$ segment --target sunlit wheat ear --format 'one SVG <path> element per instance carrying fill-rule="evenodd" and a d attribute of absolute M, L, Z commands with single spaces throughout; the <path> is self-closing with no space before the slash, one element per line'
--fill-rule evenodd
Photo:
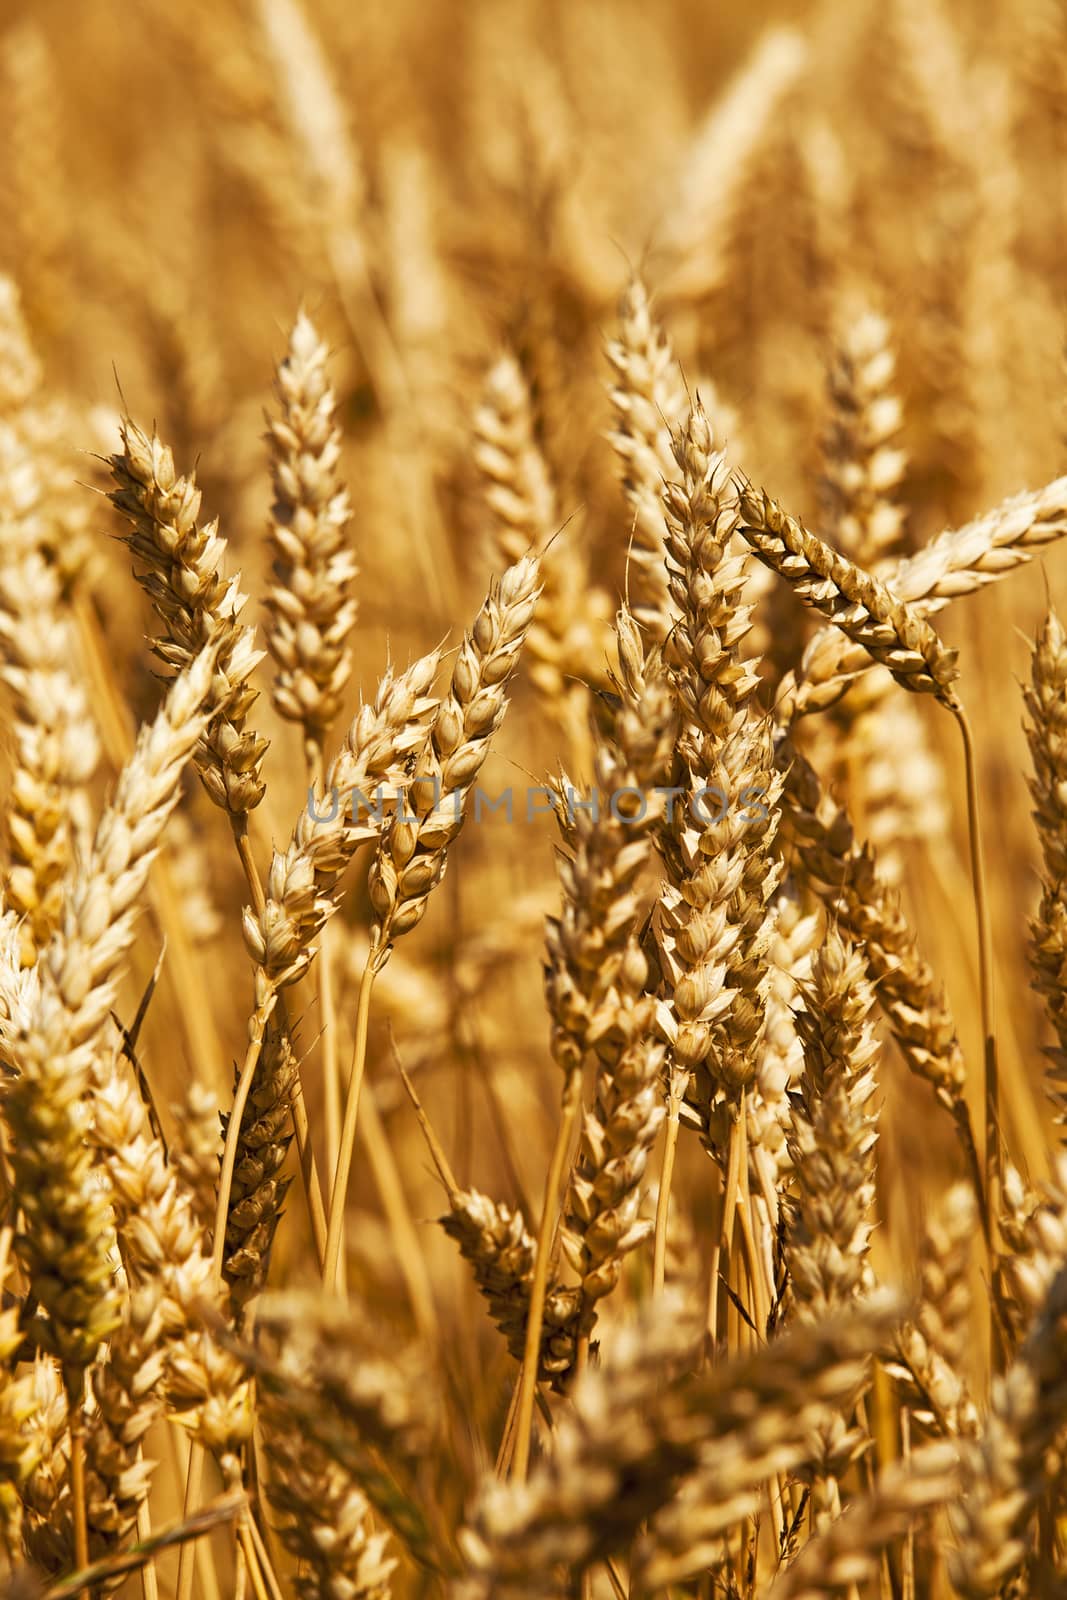
<path fill-rule="evenodd" d="M 429 894 L 444 873 L 448 848 L 462 829 L 467 801 L 507 707 L 506 687 L 518 662 L 540 593 L 540 561 L 526 554 L 493 585 L 470 633 L 464 638 L 455 663 L 450 688 L 433 715 L 426 738 L 407 783 L 407 805 L 403 813 L 398 812 L 383 835 L 371 873 L 370 893 L 376 919 L 373 937 L 376 949 L 384 953 L 395 939 L 418 925 L 424 915 Z"/>
<path fill-rule="evenodd" d="M 342 746 L 327 768 L 325 790 L 309 792 L 284 851 L 275 851 L 268 876 L 264 909 L 245 908 L 244 939 L 249 954 L 273 982 L 292 983 L 303 974 L 314 955 L 313 940 L 339 904 L 343 875 L 361 845 L 375 842 L 395 809 L 397 792 L 405 791 L 411 759 L 425 741 L 428 720 L 438 704 L 431 692 L 440 659 L 439 652 L 431 652 L 402 673 L 387 670 L 373 699 L 356 712 Z"/>
<path fill-rule="evenodd" d="M 788 582 L 798 596 L 889 669 L 899 684 L 912 691 L 932 694 L 952 710 L 958 703 L 952 686 L 958 676 L 954 651 L 947 649 L 923 615 L 893 594 L 883 583 L 831 549 L 783 511 L 764 491 L 757 493 L 746 482 L 739 485 L 740 529 L 758 557 Z"/>
<path fill-rule="evenodd" d="M 725 458 L 714 449 L 710 424 L 698 397 L 685 425 L 673 437 L 674 470 L 664 494 L 667 525 L 666 558 L 670 598 L 680 617 L 667 645 L 680 705 L 688 725 L 681 747 L 689 764 L 705 777 L 713 772 L 718 746 L 739 731 L 759 681 L 754 662 L 745 658 L 742 647 L 751 626 L 751 607 L 741 601 L 746 578 L 743 560 L 729 553 L 731 540 L 740 523 L 737 496 Z"/>
<path fill-rule="evenodd" d="M 853 1499 L 843 1515 L 815 1535 L 767 1589 L 768 1600 L 820 1600 L 828 1594 L 844 1592 L 875 1575 L 885 1552 L 906 1534 L 922 1530 L 942 1507 L 951 1502 L 959 1491 L 958 1453 L 952 1444 L 941 1442 L 922 1447 L 903 1460 L 890 1463 L 877 1475 L 870 1491 Z"/>
<path fill-rule="evenodd" d="M 956 598 L 971 594 L 1026 564 L 1045 546 L 1067 535 L 1067 479 L 1061 476 L 1037 491 L 1013 496 L 998 507 L 958 529 L 946 531 L 887 572 L 884 579 L 892 593 L 930 616 Z M 855 676 L 868 666 L 871 658 L 863 646 L 831 627 L 820 630 L 808 644 L 801 663 L 781 701 L 780 716 L 784 721 L 810 714 L 837 702 Z"/>
<path fill-rule="evenodd" d="M 154 643 L 155 654 L 171 669 L 179 672 L 209 639 L 218 640 L 217 669 L 211 686 L 212 716 L 194 759 L 209 796 L 237 822 L 259 803 L 265 790 L 259 770 L 268 744 L 245 725 L 257 695 L 250 678 L 263 653 L 255 648 L 254 630 L 236 621 L 246 602 L 238 576 L 227 580 L 220 569 L 227 543 L 219 535 L 217 522 L 199 523 L 201 495 L 194 478 L 177 474 L 171 453 L 156 436 L 149 438 L 127 417 L 122 424 L 123 451 L 110 460 L 114 486 L 110 499 L 130 526 L 123 538 L 141 569 L 137 577 L 166 630 Z"/>
<path fill-rule="evenodd" d="M 923 957 L 901 909 L 898 895 L 881 882 L 872 852 L 857 843 L 849 816 L 825 793 L 813 768 L 794 746 L 782 744 L 777 757 L 786 777 L 782 806 L 786 823 L 798 846 L 804 873 L 825 901 L 841 929 L 862 948 L 875 986 L 875 993 L 909 1069 L 932 1086 L 938 1100 L 952 1116 L 967 1157 L 969 1171 L 981 1189 L 976 1150 L 965 1094 L 966 1070 L 955 1025 L 935 976 Z"/>
<path fill-rule="evenodd" d="M 614 375 L 609 392 L 615 422 L 609 436 L 621 468 L 622 487 L 631 518 L 628 552 L 628 592 L 636 619 L 646 629 L 651 640 L 662 644 L 678 615 L 669 595 L 665 556 L 666 530 L 663 505 L 663 485 L 674 477 L 675 465 L 671 444 L 671 431 L 682 427 L 688 407 L 684 385 L 668 339 L 653 317 L 645 285 L 635 276 L 620 299 L 616 337 L 607 344 L 606 353 Z"/>
<path fill-rule="evenodd" d="M 467 801 L 508 707 L 507 686 L 517 666 L 540 592 L 540 561 L 535 555 L 525 555 L 494 582 L 456 657 L 449 690 L 437 706 L 410 770 L 404 774 L 404 805 L 396 809 L 381 836 L 368 882 L 374 916 L 370 949 L 357 1004 L 352 1063 L 326 1241 L 324 1279 L 331 1288 L 336 1282 L 344 1229 L 344 1212 L 365 1062 L 371 996 L 375 975 L 388 958 L 395 940 L 421 923 L 431 892 L 445 872 L 448 850 L 463 828 Z"/>
<path fill-rule="evenodd" d="M 873 1337 L 890 1325 L 885 1306 L 790 1335 L 755 1355 L 693 1374 L 692 1361 L 697 1325 L 670 1296 L 659 1299 L 637 1327 L 618 1335 L 601 1369 L 591 1369 L 575 1390 L 573 1412 L 559 1419 L 553 1456 L 537 1468 L 527 1484 L 486 1485 L 472 1512 L 462 1545 L 470 1567 L 471 1595 L 516 1596 L 557 1595 L 554 1568 L 563 1561 L 577 1570 L 627 1547 L 643 1521 L 649 1521 L 649 1536 L 637 1554 L 641 1591 L 662 1586 L 709 1539 L 736 1520 L 743 1496 L 745 1508 L 765 1477 L 803 1460 L 812 1424 L 854 1385 Z M 697 1491 L 677 1517 L 670 1502 L 688 1479 Z"/>
<path fill-rule="evenodd" d="M 192 1199 L 175 1169 L 168 1163 L 162 1143 L 149 1126 L 144 1107 L 121 1061 L 113 1061 L 99 1073 L 94 1096 L 93 1144 L 102 1158 L 109 1177 L 122 1258 L 139 1318 L 152 1317 L 151 1375 L 158 1378 L 171 1413 L 180 1413 L 192 1436 L 215 1454 L 225 1477 L 232 1480 L 238 1472 L 238 1454 L 250 1435 L 253 1414 L 251 1394 L 242 1364 L 201 1325 L 202 1313 L 215 1299 L 211 1258 L 206 1235 L 196 1216 Z M 129 1332 L 127 1387 L 113 1391 L 114 1422 L 120 1433 L 112 1451 L 122 1444 L 122 1406 L 150 1395 L 145 1376 L 136 1366 L 137 1340 L 144 1326 L 138 1320 Z"/>
<path fill-rule="evenodd" d="M 1067 635 L 1056 612 L 1050 609 L 1032 651 L 1031 683 L 1023 692 L 1028 719 L 1026 730 L 1034 771 L 1030 785 L 1044 865 L 1039 909 L 1031 924 L 1031 960 L 1036 988 L 1041 994 L 1058 1043 L 1045 1052 L 1050 1063 L 1044 1083 L 1062 1133 L 1067 1117 L 1067 998 L 1063 978 L 1067 956 L 1067 716 Z"/>
<path fill-rule="evenodd" d="M 4 882 L 6 904 L 23 916 L 23 960 L 30 966 L 55 929 L 61 910 L 64 877 L 73 862 L 79 819 L 84 823 L 85 787 L 98 761 L 98 745 L 88 699 L 78 672 L 75 634 L 62 606 L 62 580 L 48 558 L 46 533 L 53 521 L 36 456 L 27 445 L 16 422 L 0 421 L 0 532 L 6 553 L 0 578 L 0 652 L 2 675 L 13 696 L 16 753 L 7 820 L 9 860 Z"/>
<path fill-rule="evenodd" d="M 280 714 L 303 727 L 306 744 L 320 757 L 326 733 L 336 718 L 351 669 L 350 637 L 356 621 L 357 605 L 349 590 L 358 568 L 345 539 L 352 508 L 338 474 L 342 439 L 335 418 L 336 401 L 327 374 L 327 350 L 307 315 L 301 311 L 291 331 L 287 353 L 277 370 L 276 386 L 281 415 L 267 418 L 274 496 L 269 534 L 275 551 L 274 582 L 267 594 L 271 617 L 266 639 L 277 666 L 272 698 Z"/>
<path fill-rule="evenodd" d="M 85 1136 L 90 1122 L 86 1093 L 124 955 L 131 942 L 138 904 L 163 827 L 177 799 L 183 769 L 205 727 L 219 644 L 213 640 L 177 678 L 155 722 L 142 729 L 130 762 L 97 829 L 91 854 L 68 877 L 59 929 L 40 957 L 35 999 L 11 1038 L 10 1053 L 17 1072 L 3 1106 L 13 1138 L 12 1166 L 23 1200 L 24 1230 L 18 1241 L 19 1255 L 47 1319 L 39 1334 L 63 1363 L 72 1400 L 79 1400 L 82 1377 L 98 1346 L 118 1320 L 118 1304 L 109 1252 L 110 1227 L 107 1190 L 96 1181 Z"/>

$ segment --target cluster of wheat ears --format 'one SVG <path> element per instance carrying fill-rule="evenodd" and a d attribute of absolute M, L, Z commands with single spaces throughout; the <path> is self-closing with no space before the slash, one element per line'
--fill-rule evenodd
<path fill-rule="evenodd" d="M 143 1592 L 144 1600 L 630 1597 L 893 1599 L 1067 1595 L 1067 739 L 1067 630 L 1055 611 L 1067 517 L 1061 366 L 1067 296 L 1067 14 L 1057 0 L 822 0 L 793 27 L 687 0 L 397 0 L 388 7 L 294 0 L 136 6 L 116 28 L 106 0 L 24 2 L 0 31 L 0 660 L 5 720 L 0 944 L 0 1524 L 11 1600 Z"/>

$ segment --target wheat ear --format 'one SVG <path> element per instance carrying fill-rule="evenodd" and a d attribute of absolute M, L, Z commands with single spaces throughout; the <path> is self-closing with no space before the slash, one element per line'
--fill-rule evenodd
<path fill-rule="evenodd" d="M 880 581 L 829 548 L 778 507 L 765 492 L 758 496 L 745 484 L 740 491 L 742 515 L 741 531 L 764 562 L 788 582 L 798 596 L 836 625 L 911 692 L 930 693 L 955 716 L 962 737 L 966 771 L 971 864 L 979 947 L 980 993 L 984 1045 L 985 1179 L 988 1229 L 991 1235 L 996 1220 L 1002 1161 L 999 1107 L 999 1078 L 994 1017 L 992 951 L 981 844 L 976 760 L 971 729 L 953 685 L 957 676 L 956 653 L 947 649 L 919 611 L 898 598 Z"/>
<path fill-rule="evenodd" d="M 70 622 L 63 610 L 61 578 L 47 557 L 46 531 L 51 518 L 36 460 L 13 423 L 0 421 L 0 525 L 6 554 L 0 581 L 0 643 L 4 678 L 14 697 L 16 759 L 8 820 L 11 859 L 4 881 L 6 903 L 24 917 L 23 960 L 30 966 L 55 929 L 60 913 L 64 878 L 72 863 L 80 813 L 85 812 L 84 788 L 98 761 L 98 744 L 86 694 L 76 672 L 77 651 Z"/>
<path fill-rule="evenodd" d="M 805 1070 L 797 1091 L 788 1142 L 796 1180 L 795 1217 L 788 1234 L 790 1310 L 798 1322 L 808 1326 L 843 1308 L 870 1286 L 871 1274 L 867 1261 L 874 1203 L 874 1148 L 877 1135 L 871 1103 L 877 1047 L 868 1017 L 874 999 L 861 956 L 831 928 L 813 961 L 811 982 L 800 990 L 806 1006 L 795 1018 L 804 1049 Z M 839 1480 L 867 1443 L 865 1428 L 850 1425 L 847 1413 L 837 1413 L 818 1432 L 818 1451 L 812 1462 L 812 1516 L 818 1529 L 840 1514 Z"/>
<path fill-rule="evenodd" d="M 1014 496 L 992 511 L 958 529 L 945 531 L 912 556 L 897 563 L 884 577 L 893 594 L 930 616 L 956 598 L 977 591 L 1029 562 L 1037 551 L 1067 535 L 1067 477 L 1060 477 L 1039 490 Z M 834 703 L 870 661 L 864 649 L 835 629 L 825 627 L 809 641 L 798 673 L 780 698 L 780 716 L 787 720 L 821 710 Z"/>
<path fill-rule="evenodd" d="M 1030 785 L 1044 865 L 1041 897 L 1037 913 L 1031 923 L 1031 960 L 1035 986 L 1042 996 L 1057 1042 L 1046 1053 L 1050 1065 L 1045 1078 L 1046 1091 L 1061 1130 L 1067 1122 L 1067 1002 L 1061 976 L 1067 951 L 1067 807 L 1064 802 L 1067 773 L 1067 635 L 1056 612 L 1050 609 L 1032 651 L 1030 686 L 1023 692 L 1029 720 L 1025 726 L 1034 770 Z"/>
<path fill-rule="evenodd" d="M 946 648 L 925 618 L 876 578 L 830 548 L 785 512 L 764 492 L 757 494 L 745 483 L 739 489 L 741 517 L 738 527 L 759 558 L 788 582 L 799 598 L 823 615 L 877 661 L 886 666 L 900 685 L 914 692 L 931 693 L 952 711 L 959 704 L 952 686 L 958 675 L 954 652 Z"/>
<path fill-rule="evenodd" d="M 267 743 L 245 726 L 257 694 L 249 680 L 263 653 L 255 649 L 253 629 L 236 621 L 245 603 L 237 577 L 226 581 L 220 572 L 225 546 L 216 521 L 203 525 L 198 521 L 201 497 L 194 478 L 177 474 L 171 452 L 154 436 L 149 438 L 127 416 L 122 423 L 123 451 L 110 459 L 114 486 L 110 498 L 130 526 L 123 539 L 144 570 L 137 577 L 166 629 L 153 646 L 158 657 L 174 671 L 184 667 L 208 639 L 218 640 L 216 677 L 212 685 L 212 718 L 194 758 L 210 798 L 228 813 L 235 830 L 245 831 L 248 812 L 261 801 L 265 789 L 259 772 Z"/>
<path fill-rule="evenodd" d="M 663 485 L 675 475 L 670 430 L 682 427 L 688 406 L 684 386 L 668 340 L 654 319 L 644 284 L 635 276 L 619 301 L 617 337 L 607 344 L 607 357 L 614 375 L 609 394 L 615 421 L 609 437 L 621 466 L 622 486 L 632 521 L 628 557 L 628 590 L 635 618 L 655 643 L 663 643 L 677 617 L 669 596 L 667 574 L 664 562 L 666 531 L 663 506 Z"/>
<path fill-rule="evenodd" d="M 356 603 L 348 591 L 358 569 L 344 539 L 351 512 L 348 496 L 337 475 L 342 441 L 335 419 L 336 402 L 327 374 L 327 350 L 309 318 L 301 311 L 291 331 L 287 353 L 277 370 L 276 386 L 281 415 L 267 420 L 274 496 L 270 534 L 275 553 L 274 582 L 268 593 L 271 621 L 266 640 L 278 666 L 272 696 L 279 714 L 301 725 L 309 752 L 309 765 L 316 778 L 327 731 L 336 718 L 351 669 L 350 637 L 356 621 Z"/>
<path fill-rule="evenodd" d="M 462 829 L 467 799 L 507 709 L 506 687 L 517 664 L 540 592 L 540 562 L 529 554 L 506 571 L 492 587 L 457 656 L 448 693 L 438 705 L 407 782 L 403 801 L 382 835 L 370 875 L 369 890 L 375 916 L 368 959 L 360 986 L 354 1034 L 355 1040 L 338 1162 L 332 1186 L 324 1274 L 327 1285 L 335 1285 L 340 1259 L 344 1211 L 365 1061 L 371 994 L 376 973 L 388 958 L 395 940 L 418 925 L 424 915 L 430 894 L 445 872 L 448 850 Z"/>
<path fill-rule="evenodd" d="M 822 489 L 823 527 L 828 539 L 846 556 L 875 571 L 897 552 L 904 520 L 902 509 L 893 497 L 901 482 L 906 458 L 895 442 L 902 423 L 902 407 L 893 389 L 895 364 L 887 319 L 866 308 L 851 314 L 837 341 L 829 376 L 830 419 L 824 444 Z"/>
<path fill-rule="evenodd" d="M 878 1000 L 909 1070 L 930 1084 L 940 1102 L 953 1118 L 976 1192 L 984 1197 L 984 1185 L 965 1096 L 966 1070 L 953 1018 L 900 908 L 898 895 L 881 881 L 870 847 L 858 845 L 848 815 L 827 796 L 811 764 L 787 741 L 779 746 L 778 759 L 787 774 L 782 809 L 798 843 L 803 871 L 826 902 L 841 929 L 863 947 Z"/>

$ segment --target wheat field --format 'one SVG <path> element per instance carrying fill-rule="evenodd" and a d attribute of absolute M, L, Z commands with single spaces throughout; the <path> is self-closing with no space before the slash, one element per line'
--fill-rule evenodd
<path fill-rule="evenodd" d="M 1067 622 L 1067 11 L 1060 0 L 804 0 L 729 8 L 698 0 L 139 0 L 8 0 L 0 18 L 0 800 L 0 1592 L 14 1600 L 141 1595 L 144 1600 L 554 1600 L 899 1600 L 1067 1596 Z"/>

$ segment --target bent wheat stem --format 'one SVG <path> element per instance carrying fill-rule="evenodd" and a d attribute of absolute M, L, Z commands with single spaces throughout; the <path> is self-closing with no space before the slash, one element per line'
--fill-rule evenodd
<path fill-rule="evenodd" d="M 539 1366 L 540 1345 L 552 1239 L 557 1219 L 560 1186 L 581 1099 L 581 1068 L 571 1070 L 564 1088 L 561 1114 L 545 1186 L 533 1282 L 531 1288 L 519 1397 L 512 1476 L 517 1482 L 524 1482 L 528 1471 L 534 1406 Z"/>
<path fill-rule="evenodd" d="M 320 935 L 319 974 L 319 1009 L 322 1034 L 322 1079 L 326 1152 L 326 1170 L 331 1180 L 337 1165 L 340 1143 L 341 1107 L 340 1076 L 333 969 L 333 926 L 327 921 Z M 316 742 L 309 747 L 309 779 L 318 791 L 326 792 L 326 771 L 322 745 Z"/>

